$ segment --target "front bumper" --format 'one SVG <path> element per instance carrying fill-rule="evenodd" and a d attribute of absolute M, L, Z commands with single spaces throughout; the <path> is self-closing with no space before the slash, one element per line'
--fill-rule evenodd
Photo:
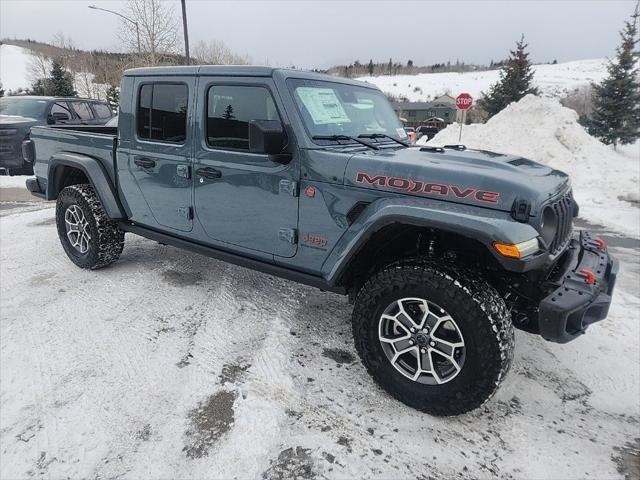
<path fill-rule="evenodd" d="M 589 325 L 606 318 L 612 300 L 612 296 L 619 267 L 619 262 L 609 254 L 603 241 L 594 237 L 588 232 L 582 231 L 579 238 L 571 241 L 561 267 L 550 280 L 555 289 L 540 302 L 538 315 L 540 334 L 547 340 L 560 343 L 566 343 L 584 333 Z"/>

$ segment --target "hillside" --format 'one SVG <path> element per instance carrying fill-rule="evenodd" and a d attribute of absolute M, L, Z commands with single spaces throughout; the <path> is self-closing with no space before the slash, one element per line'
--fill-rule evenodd
<path fill-rule="evenodd" d="M 412 101 L 426 101 L 447 92 L 455 96 L 463 91 L 469 93 L 476 99 L 499 79 L 499 70 L 457 73 L 452 72 L 427 74 L 409 75 L 362 77 L 357 79 L 375 84 L 382 90 L 397 97 L 405 97 Z M 606 74 L 607 59 L 593 59 L 554 64 L 534 65 L 535 74 L 534 81 L 544 96 L 561 97 L 578 87 L 602 80 Z"/>
<path fill-rule="evenodd" d="M 6 93 L 29 89 L 32 83 L 30 70 L 38 71 L 43 77 L 43 70 L 48 71 L 51 65 L 50 60 L 43 56 L 36 58 L 29 49 L 13 45 L 4 44 L 0 46 L 0 80 Z M 74 87 L 80 97 L 88 97 L 102 99 L 106 98 L 107 83 L 99 82 L 96 76 L 86 63 L 69 64 L 73 74 Z"/>

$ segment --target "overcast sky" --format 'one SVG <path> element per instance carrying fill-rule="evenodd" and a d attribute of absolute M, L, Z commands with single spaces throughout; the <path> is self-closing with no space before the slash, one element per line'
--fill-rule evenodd
<path fill-rule="evenodd" d="M 484 63 L 506 57 L 515 40 L 524 32 L 535 62 L 561 61 L 612 56 L 619 41 L 618 32 L 634 9 L 635 0 L 551 1 L 374 1 L 294 1 L 232 1 L 186 0 L 191 43 L 201 40 L 221 39 L 235 52 L 249 55 L 254 63 L 278 66 L 325 67 L 340 63 L 375 61 L 406 61 L 410 59 L 419 65 L 459 59 L 470 63 Z M 92 4 L 114 10 L 123 10 L 125 2 L 117 0 L 0 0 L 0 36 L 49 41 L 56 32 L 62 31 L 73 39 L 78 48 L 120 50 L 117 37 L 118 17 L 86 8 Z M 175 15 L 180 18 L 180 0 L 165 0 L 175 5 Z"/>

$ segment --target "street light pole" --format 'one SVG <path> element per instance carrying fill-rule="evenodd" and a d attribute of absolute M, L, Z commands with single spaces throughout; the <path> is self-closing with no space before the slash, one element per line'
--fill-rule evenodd
<path fill-rule="evenodd" d="M 137 46 L 138 54 L 142 53 L 141 52 L 139 25 L 137 21 L 133 20 L 118 12 L 103 8 L 95 6 L 96 5 L 91 5 L 87 7 L 95 10 L 99 10 L 114 14 L 135 25 L 137 38 Z"/>
<path fill-rule="evenodd" d="M 183 25 L 184 39 L 186 59 L 187 66 L 190 64 L 189 44 L 188 35 L 187 19 L 186 12 L 186 0 L 181 0 Z"/>

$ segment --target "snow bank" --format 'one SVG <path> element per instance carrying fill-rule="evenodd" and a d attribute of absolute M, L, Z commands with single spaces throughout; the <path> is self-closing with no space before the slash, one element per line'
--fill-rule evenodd
<path fill-rule="evenodd" d="M 577 122 L 577 114 L 572 110 L 561 106 L 558 100 L 530 95 L 510 105 L 485 124 L 464 125 L 461 142 L 471 148 L 484 149 L 523 156 L 566 172 L 571 176 L 576 199 L 581 207 L 581 216 L 588 220 L 608 226 L 624 233 L 640 237 L 640 211 L 638 207 L 640 183 L 640 144 L 629 146 L 617 152 L 590 136 Z M 453 124 L 434 137 L 428 144 L 435 145 L 458 143 L 459 125 Z"/>
<path fill-rule="evenodd" d="M 22 176 L 0 176 L 0 188 L 26 188 L 25 183 L 26 179 L 30 176 L 26 176 L 20 175 Z"/>
<path fill-rule="evenodd" d="M 457 73 L 453 72 L 429 74 L 364 77 L 358 79 L 377 85 L 383 91 L 394 95 L 407 97 L 411 101 L 425 101 L 447 92 L 454 96 L 462 92 L 468 92 L 476 99 L 480 97 L 482 91 L 486 92 L 492 84 L 499 80 L 499 69 L 490 71 Z M 578 87 L 602 80 L 606 76 L 607 59 L 592 59 L 568 62 L 554 65 L 534 65 L 534 82 L 544 96 L 561 97 Z"/>
<path fill-rule="evenodd" d="M 19 88 L 27 88 L 31 85 L 28 79 L 28 67 L 30 56 L 30 50 L 15 46 L 4 44 L 0 46 L 0 80 L 5 91 L 12 90 L 16 90 Z"/>

